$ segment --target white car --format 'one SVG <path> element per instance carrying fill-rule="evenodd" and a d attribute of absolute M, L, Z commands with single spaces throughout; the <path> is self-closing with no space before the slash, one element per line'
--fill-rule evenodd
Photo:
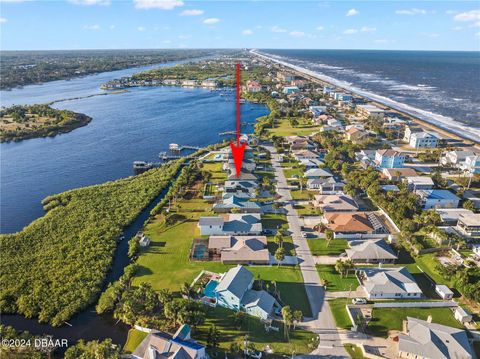
<path fill-rule="evenodd" d="M 302 231 L 301 234 L 301 235 L 303 238 L 307 238 L 308 234 L 306 232 Z"/>
<path fill-rule="evenodd" d="M 363 304 L 367 304 L 367 300 L 364 298 L 356 298 L 352 299 L 352 304 L 356 305 Z"/>

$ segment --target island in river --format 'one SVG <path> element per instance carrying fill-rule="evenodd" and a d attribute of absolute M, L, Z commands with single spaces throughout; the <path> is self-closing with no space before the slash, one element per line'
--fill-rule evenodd
<path fill-rule="evenodd" d="M 43 104 L 39 105 L 16 105 L 0 110 L 0 142 L 19 141 L 32 138 L 48 137 L 52 137 L 62 133 L 67 133 L 77 128 L 87 125 L 93 119 L 85 114 L 77 113 L 72 111 L 53 109 L 48 105 Z"/>

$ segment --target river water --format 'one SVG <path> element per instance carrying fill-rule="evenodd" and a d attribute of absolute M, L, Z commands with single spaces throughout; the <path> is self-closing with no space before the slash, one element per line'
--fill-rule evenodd
<path fill-rule="evenodd" d="M 44 214 L 40 201 L 46 196 L 73 188 L 95 184 L 132 175 L 132 161 L 137 160 L 158 161 L 158 153 L 167 150 L 170 142 L 183 145 L 204 146 L 221 141 L 220 132 L 235 130 L 235 103 L 233 95 L 199 88 L 191 89 L 175 87 L 152 87 L 148 88 L 131 88 L 128 92 L 83 98 L 55 103 L 54 107 L 84 113 L 93 118 L 89 125 L 53 138 L 32 139 L 16 143 L 4 143 L 0 145 L 1 165 L 0 178 L 1 188 L 1 233 L 9 233 L 17 231 Z M 53 328 L 47 325 L 41 325 L 34 319 L 27 319 L 17 315 L 2 315 L 1 322 L 35 334 L 50 334 L 57 338 L 66 338 L 71 343 L 81 338 L 89 340 L 111 338 L 117 343 L 124 344 L 128 327 L 117 323 L 109 316 L 97 316 L 92 306 L 69 320 L 73 327 Z M 41 103 L 102 93 L 99 86 L 106 81 L 131 74 L 141 70 L 137 68 L 104 73 L 66 81 L 59 81 L 1 92 L 1 105 Z M 125 232 L 126 239 L 119 244 L 112 271 L 107 280 L 116 280 L 122 273 L 127 262 L 127 240 L 139 230 L 148 216 L 152 203 Z M 243 122 L 253 123 L 257 117 L 268 114 L 266 106 L 247 103 L 241 107 Z M 241 128 L 245 132 L 251 132 L 252 125 Z M 176 63 L 160 65 L 169 66 Z"/>

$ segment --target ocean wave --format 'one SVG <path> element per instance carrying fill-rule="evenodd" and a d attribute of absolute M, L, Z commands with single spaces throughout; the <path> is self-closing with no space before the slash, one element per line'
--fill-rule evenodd
<path fill-rule="evenodd" d="M 464 124 L 450 117 L 419 108 L 408 104 L 399 102 L 393 99 L 364 89 L 346 81 L 337 79 L 329 75 L 309 69 L 307 64 L 303 62 L 302 66 L 297 65 L 300 61 L 279 56 L 273 56 L 255 51 L 255 53 L 259 55 L 275 61 L 285 66 L 290 67 L 331 84 L 342 88 L 371 100 L 376 101 L 392 108 L 409 114 L 439 127 L 480 143 L 480 128 Z M 419 92 L 428 92 L 424 89 L 431 90 L 429 87 L 419 86 L 423 84 L 417 84 L 416 89 Z"/>

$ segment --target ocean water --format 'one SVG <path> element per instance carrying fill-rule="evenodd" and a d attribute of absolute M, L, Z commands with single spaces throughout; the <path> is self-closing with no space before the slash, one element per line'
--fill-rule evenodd
<path fill-rule="evenodd" d="M 439 121 L 447 125 L 459 124 L 459 130 L 464 132 L 468 128 L 480 129 L 480 52 L 403 51 L 349 50 L 269 50 L 259 50 L 265 54 L 325 76 L 338 80 L 344 85 L 377 95 L 383 98 L 418 109 L 421 113 L 435 121 Z"/>

